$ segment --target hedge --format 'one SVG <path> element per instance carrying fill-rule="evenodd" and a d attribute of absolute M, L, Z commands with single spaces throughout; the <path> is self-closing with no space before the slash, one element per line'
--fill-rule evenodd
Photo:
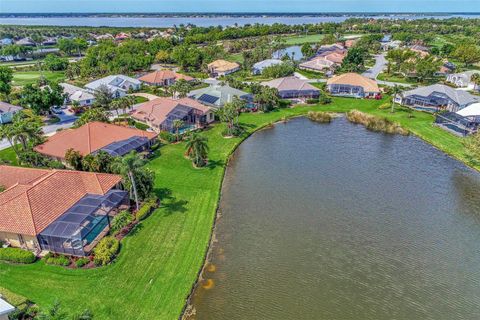
<path fill-rule="evenodd" d="M 50 253 L 44 257 L 44 262 L 47 264 L 53 265 L 66 266 L 70 265 L 70 259 L 67 257 L 63 255 L 60 255 L 56 256 Z"/>
<path fill-rule="evenodd" d="M 21 263 L 28 264 L 35 262 L 36 258 L 34 254 L 32 252 L 28 251 L 18 248 L 14 248 L 8 247 L 10 248 L 1 248 L 0 251 L 0 260 L 5 261 L 17 263 Z"/>
<path fill-rule="evenodd" d="M 75 263 L 77 268 L 81 268 L 89 263 L 91 261 L 87 258 L 82 258 L 78 259 Z"/>
<path fill-rule="evenodd" d="M 112 261 L 119 250 L 120 244 L 118 240 L 111 236 L 107 236 L 101 240 L 94 250 L 94 261 L 96 265 L 100 265 L 104 266 L 108 264 Z"/>
<path fill-rule="evenodd" d="M 140 221 L 146 218 L 158 205 L 158 199 L 156 196 L 152 196 L 152 197 L 146 200 L 143 205 L 137 212 L 135 216 L 137 221 Z"/>

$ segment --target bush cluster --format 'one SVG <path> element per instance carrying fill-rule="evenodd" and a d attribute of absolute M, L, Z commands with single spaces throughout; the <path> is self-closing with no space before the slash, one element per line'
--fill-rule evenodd
<path fill-rule="evenodd" d="M 146 218 L 154 209 L 158 207 L 158 199 L 156 196 L 152 196 L 146 200 L 141 208 L 137 211 L 136 216 L 136 221 L 140 221 Z"/>
<path fill-rule="evenodd" d="M 114 259 L 120 248 L 120 244 L 118 240 L 111 236 L 107 236 L 100 241 L 94 250 L 94 263 L 99 266 L 104 266 L 110 263 Z"/>
<path fill-rule="evenodd" d="M 161 131 L 159 135 L 160 139 L 164 142 L 171 143 L 176 141 L 176 139 L 175 135 L 167 131 Z"/>
<path fill-rule="evenodd" d="M 133 217 L 131 213 L 130 212 L 125 210 L 126 211 L 122 211 L 116 215 L 113 219 L 111 223 L 111 234 L 115 234 L 119 232 L 122 229 L 127 226 L 133 221 Z"/>
<path fill-rule="evenodd" d="M 70 258 L 64 255 L 58 255 L 50 253 L 49 253 L 44 257 L 44 262 L 47 264 L 52 265 L 65 266 L 69 266 L 70 264 Z"/>
<path fill-rule="evenodd" d="M 5 261 L 17 263 L 21 263 L 28 264 L 35 262 L 36 258 L 34 254 L 32 252 L 28 251 L 18 248 L 12 248 L 8 247 L 10 248 L 0 248 L 0 260 Z"/>
<path fill-rule="evenodd" d="M 87 258 L 79 258 L 79 259 L 75 261 L 75 264 L 77 268 L 81 268 L 89 263 L 91 261 Z"/>
<path fill-rule="evenodd" d="M 385 118 L 378 117 L 364 113 L 360 111 L 356 110 L 352 110 L 347 113 L 347 118 L 350 122 L 363 125 L 369 130 L 377 132 L 381 132 L 391 134 L 395 134 L 408 135 L 409 131 L 403 128 L 397 123 L 389 120 Z"/>
<path fill-rule="evenodd" d="M 309 111 L 307 116 L 310 120 L 321 123 L 330 123 L 333 119 L 335 116 L 336 115 L 330 112 L 316 111 Z"/>

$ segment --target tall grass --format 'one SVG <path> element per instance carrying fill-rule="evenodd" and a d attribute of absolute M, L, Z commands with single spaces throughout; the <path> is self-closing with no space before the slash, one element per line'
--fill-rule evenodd
<path fill-rule="evenodd" d="M 320 123 L 330 123 L 333 119 L 335 116 L 335 114 L 330 112 L 316 111 L 309 111 L 307 115 L 308 118 L 313 121 Z"/>
<path fill-rule="evenodd" d="M 409 131 L 400 126 L 400 124 L 384 118 L 364 113 L 358 110 L 354 110 L 349 111 L 346 115 L 348 120 L 353 123 L 357 124 L 361 124 L 365 126 L 369 130 L 376 132 L 381 132 L 389 134 L 393 134 L 408 135 Z"/>

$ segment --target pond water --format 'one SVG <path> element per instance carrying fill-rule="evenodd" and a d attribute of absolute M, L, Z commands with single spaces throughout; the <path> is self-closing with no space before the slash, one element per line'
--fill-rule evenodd
<path fill-rule="evenodd" d="M 194 319 L 315 319 L 344 320 L 480 319 L 480 175 L 415 137 L 393 136 L 369 132 L 362 127 L 350 124 L 343 118 L 336 119 L 332 124 L 318 124 L 300 118 L 257 133 L 244 142 L 234 154 L 226 174 L 220 207 L 221 217 L 218 222 L 210 265 L 204 275 L 205 279 L 194 294 L 193 303 L 197 313 Z"/>
<path fill-rule="evenodd" d="M 293 60 L 298 61 L 302 60 L 303 56 L 300 46 L 292 46 L 273 52 L 272 57 L 274 59 L 281 59 L 286 55 L 288 55 L 290 59 L 295 59 Z"/>

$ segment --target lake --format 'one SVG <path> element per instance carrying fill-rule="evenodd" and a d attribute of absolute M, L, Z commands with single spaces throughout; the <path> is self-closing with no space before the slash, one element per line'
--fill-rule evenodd
<path fill-rule="evenodd" d="M 197 312 L 195 319 L 228 320 L 262 319 L 397 320 L 429 319 L 436 320 L 480 319 L 480 175 L 414 136 L 393 136 L 370 132 L 360 126 L 352 125 L 344 118 L 335 119 L 332 124 L 316 124 L 302 117 L 257 133 L 245 141 L 234 154 L 226 173 L 220 206 L 220 215 L 211 254 L 211 263 L 193 297 L 193 304 Z"/>
<path fill-rule="evenodd" d="M 279 23 L 291 25 L 300 24 L 313 24 L 325 22 L 342 22 L 355 15 L 309 16 L 239 16 L 220 15 L 216 16 L 183 16 L 143 17 L 139 16 L 125 17 L 104 17 L 96 16 L 74 17 L 0 17 L 0 25 L 40 25 L 63 26 L 84 26 L 97 27 L 101 26 L 120 27 L 171 27 L 175 25 L 185 24 L 191 24 L 202 27 L 215 26 L 228 26 L 260 23 L 261 24 L 270 24 Z M 412 19 L 429 18 L 434 17 L 440 19 L 455 17 L 472 18 L 478 18 L 478 15 L 470 14 L 421 15 L 409 15 L 389 14 L 391 15 L 361 16 L 361 17 L 378 19 L 382 18 L 389 19 Z"/>
<path fill-rule="evenodd" d="M 286 54 L 291 59 L 296 60 L 294 61 L 299 61 L 303 59 L 303 54 L 300 46 L 289 46 L 289 47 L 282 49 L 276 51 L 272 53 L 272 58 L 275 59 L 282 59 Z"/>

